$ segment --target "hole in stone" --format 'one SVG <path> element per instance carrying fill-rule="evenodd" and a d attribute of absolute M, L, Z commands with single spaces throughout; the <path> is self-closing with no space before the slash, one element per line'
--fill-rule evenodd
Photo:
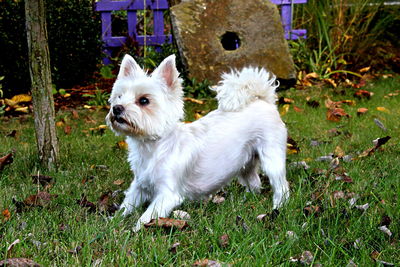
<path fill-rule="evenodd" d="M 239 48 L 241 44 L 241 42 L 239 36 L 234 32 L 225 32 L 221 37 L 221 43 L 224 49 L 227 50 L 235 50 Z"/>

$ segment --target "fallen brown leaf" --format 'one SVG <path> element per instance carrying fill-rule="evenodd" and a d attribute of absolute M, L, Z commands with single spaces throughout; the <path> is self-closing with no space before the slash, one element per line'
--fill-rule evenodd
<path fill-rule="evenodd" d="M 118 179 L 113 182 L 114 185 L 118 185 L 118 186 L 123 184 L 125 181 L 121 179 Z"/>
<path fill-rule="evenodd" d="M 72 110 L 71 112 L 72 114 L 72 118 L 76 120 L 79 119 L 79 115 L 77 111 L 76 110 Z"/>
<path fill-rule="evenodd" d="M 165 218 L 161 217 L 157 219 L 153 219 L 148 223 L 144 224 L 144 227 L 148 228 L 151 227 L 163 228 L 168 229 L 175 228 L 179 230 L 182 230 L 188 227 L 189 226 L 186 220 L 178 220 L 169 218 Z"/>
<path fill-rule="evenodd" d="M 278 99 L 278 103 L 279 105 L 290 104 L 294 103 L 294 100 L 289 98 L 283 97 L 283 96 Z"/>
<path fill-rule="evenodd" d="M 374 153 L 377 149 L 389 141 L 392 138 L 389 136 L 385 136 L 387 137 L 379 138 L 373 141 L 374 145 L 375 143 L 374 147 L 371 148 L 366 150 L 359 155 L 358 158 L 361 158 L 369 156 Z"/>
<path fill-rule="evenodd" d="M 369 91 L 360 89 L 361 90 L 356 91 L 354 94 L 354 96 L 361 99 L 362 98 L 370 99 L 370 97 L 374 95 L 374 93 Z"/>
<path fill-rule="evenodd" d="M 7 155 L 0 158 L 0 170 L 1 172 L 4 168 L 6 166 L 12 163 L 13 161 L 13 153 L 11 153 L 7 154 Z"/>
<path fill-rule="evenodd" d="M 304 109 L 301 108 L 296 106 L 293 106 L 293 108 L 295 112 L 300 113 L 304 112 Z"/>
<path fill-rule="evenodd" d="M 2 211 L 3 219 L 4 222 L 9 220 L 11 218 L 11 214 L 9 210 L 7 209 L 6 209 Z"/>
<path fill-rule="evenodd" d="M 23 258 L 9 258 L 11 259 L 7 259 L 0 261 L 0 266 L 17 267 L 40 267 L 40 265 L 32 260 L 31 259 Z"/>
<path fill-rule="evenodd" d="M 229 245 L 229 235 L 225 234 L 219 237 L 219 242 L 218 242 L 220 247 L 223 248 L 227 248 Z"/>
<path fill-rule="evenodd" d="M 97 208 L 95 204 L 89 201 L 88 201 L 86 196 L 82 195 L 81 199 L 79 200 L 77 200 L 77 204 L 81 206 L 81 207 L 88 208 L 89 208 L 88 211 L 91 212 L 95 212 Z"/>
<path fill-rule="evenodd" d="M 47 192 L 41 191 L 34 195 L 31 195 L 25 199 L 23 203 L 27 206 L 33 206 L 31 207 L 40 206 L 45 206 L 49 204 L 54 198 L 58 197 L 58 195 L 53 195 Z"/>
<path fill-rule="evenodd" d="M 358 116 L 366 114 L 368 112 L 368 108 L 358 108 L 357 111 L 357 115 L 360 115 Z"/>
<path fill-rule="evenodd" d="M 340 121 L 342 117 L 351 117 L 343 110 L 345 109 L 339 108 L 332 108 L 328 109 L 326 117 L 327 117 L 327 120 L 334 121 L 334 122 L 338 122 Z"/>
<path fill-rule="evenodd" d="M 321 214 L 322 210 L 321 207 L 320 207 L 316 205 L 309 205 L 311 206 L 307 206 L 303 209 L 303 213 L 304 212 L 306 216 L 310 216 L 313 215 L 317 217 Z"/>
<path fill-rule="evenodd" d="M 64 133 L 67 135 L 70 135 L 72 131 L 72 127 L 69 125 L 65 125 L 64 129 Z"/>

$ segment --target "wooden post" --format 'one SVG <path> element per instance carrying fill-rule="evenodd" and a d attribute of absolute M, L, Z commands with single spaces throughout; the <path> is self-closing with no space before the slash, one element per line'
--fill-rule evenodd
<path fill-rule="evenodd" d="M 54 118 L 55 117 L 54 102 L 52 92 L 51 72 L 46 22 L 46 16 L 44 6 L 44 0 L 25 0 L 26 27 L 29 55 L 29 67 L 32 86 L 31 90 L 32 92 L 36 138 L 39 157 L 42 165 L 50 169 L 56 167 L 58 155 L 58 143 L 56 133 Z"/>

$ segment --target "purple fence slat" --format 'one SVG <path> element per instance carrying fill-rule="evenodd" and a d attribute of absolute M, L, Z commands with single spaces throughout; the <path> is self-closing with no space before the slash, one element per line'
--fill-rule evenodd
<path fill-rule="evenodd" d="M 273 3 L 281 6 L 281 19 L 284 29 L 285 34 L 285 38 L 289 40 L 290 39 L 306 38 L 306 30 L 304 29 L 292 29 L 292 5 L 295 4 L 303 4 L 307 3 L 307 0 L 269 0 Z"/>

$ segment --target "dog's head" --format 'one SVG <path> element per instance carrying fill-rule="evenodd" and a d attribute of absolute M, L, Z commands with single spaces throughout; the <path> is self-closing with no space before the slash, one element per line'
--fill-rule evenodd
<path fill-rule="evenodd" d="M 109 100 L 111 108 L 106 118 L 107 123 L 115 133 L 140 138 L 156 138 L 161 137 L 183 117 L 183 108 L 181 80 L 175 64 L 175 55 L 172 55 L 163 60 L 161 64 L 149 75 L 144 71 L 140 67 L 131 56 L 125 55 L 122 61 L 119 73 L 113 87 L 110 99 Z"/>

